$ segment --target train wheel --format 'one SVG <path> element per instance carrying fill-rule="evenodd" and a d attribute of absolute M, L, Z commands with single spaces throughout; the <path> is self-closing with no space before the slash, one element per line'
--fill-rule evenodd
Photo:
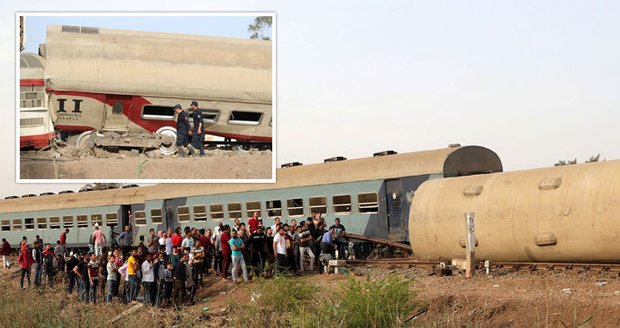
<path fill-rule="evenodd" d="M 95 144 L 93 139 L 93 135 L 94 131 L 85 131 L 77 137 L 76 143 L 76 147 L 79 149 L 91 149 L 95 147 Z"/>
<path fill-rule="evenodd" d="M 161 144 L 159 148 L 161 154 L 167 156 L 174 154 L 177 150 L 176 143 L 176 129 L 171 127 L 163 127 L 156 131 L 156 133 L 167 136 L 172 138 L 163 138 L 169 140 Z"/>

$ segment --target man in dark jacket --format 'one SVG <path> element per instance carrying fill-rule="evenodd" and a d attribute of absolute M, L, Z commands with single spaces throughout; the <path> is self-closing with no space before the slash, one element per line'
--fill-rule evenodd
<path fill-rule="evenodd" d="M 194 156 L 199 149 L 201 158 L 205 156 L 204 145 L 204 138 L 203 131 L 204 131 L 202 110 L 198 106 L 197 101 L 191 101 L 190 109 L 193 113 L 192 117 L 193 119 L 193 132 L 191 135 L 191 145 L 195 153 L 194 152 Z"/>
<path fill-rule="evenodd" d="M 35 270 L 35 274 L 34 283 L 36 287 L 40 286 L 41 282 L 41 277 L 43 266 L 43 260 L 41 247 L 41 243 L 37 241 L 35 241 L 34 247 L 32 251 L 33 259 L 36 266 Z"/>
<path fill-rule="evenodd" d="M 183 157 L 189 154 L 190 150 L 186 148 L 190 141 L 189 132 L 189 126 L 190 128 L 189 119 L 187 113 L 183 110 L 179 104 L 174 106 L 175 113 L 177 114 L 177 120 L 176 124 L 177 134 L 176 140 L 177 152 L 177 156 Z"/>
<path fill-rule="evenodd" d="M 184 303 L 186 292 L 186 282 L 187 278 L 186 267 L 189 257 L 187 253 L 184 253 L 180 261 L 174 265 L 173 270 L 173 275 L 175 282 L 174 286 L 175 288 L 173 295 L 173 300 L 176 305 L 179 306 Z"/>
<path fill-rule="evenodd" d="M 76 278 L 77 276 L 75 272 L 74 273 L 74 268 L 78 265 L 79 261 L 77 254 L 71 254 L 71 255 L 70 259 L 66 262 L 65 271 L 67 274 L 68 283 L 67 287 L 67 291 L 68 293 L 72 293 L 74 286 L 76 283 Z"/>

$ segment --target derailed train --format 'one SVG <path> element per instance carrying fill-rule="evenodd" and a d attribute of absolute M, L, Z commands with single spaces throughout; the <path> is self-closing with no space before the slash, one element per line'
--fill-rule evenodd
<path fill-rule="evenodd" d="M 473 211 L 475 220 L 476 258 L 494 261 L 612 263 L 620 263 L 620 160 L 609 161 L 457 178 L 440 179 L 426 182 L 417 189 L 411 208 L 409 220 L 409 233 L 411 244 L 417 257 L 425 259 L 446 259 L 465 258 L 465 243 L 467 236 L 467 226 L 464 213 Z"/>
<path fill-rule="evenodd" d="M 453 259 L 465 257 L 466 224 L 463 213 L 474 212 L 476 225 L 477 258 L 495 261 L 542 261 L 547 262 L 620 263 L 620 160 L 504 173 L 500 159 L 493 151 L 477 145 L 401 154 L 389 152 L 376 153 L 374 157 L 351 160 L 337 157 L 320 164 L 302 165 L 291 163 L 278 170 L 276 184 L 169 184 L 123 189 L 0 200 L 0 234 L 15 245 L 23 235 L 32 238 L 38 234 L 45 240 L 55 240 L 62 228 L 72 228 L 67 242 L 72 246 L 84 246 L 95 222 L 117 234 L 124 225 L 133 225 L 135 235 L 147 235 L 150 228 L 160 230 L 182 226 L 213 227 L 220 222 L 228 223 L 235 218 L 246 218 L 258 211 L 266 224 L 271 225 L 275 217 L 281 217 L 284 222 L 303 219 L 313 212 L 321 213 L 328 223 L 339 217 L 349 232 L 370 236 L 411 243 L 415 257 L 422 259 Z"/>
<path fill-rule="evenodd" d="M 270 145 L 272 140 L 272 42 L 263 40 L 252 40 L 106 29 L 74 26 L 52 26 L 48 26 L 46 44 L 40 47 L 40 56 L 44 63 L 44 86 L 50 101 L 43 105 L 48 108 L 56 130 L 80 146 L 91 145 L 118 148 L 159 148 L 164 155 L 176 152 L 175 140 L 176 136 L 174 105 L 178 103 L 185 107 L 193 100 L 198 101 L 203 113 L 204 132 L 207 137 L 235 140 L 239 142 Z"/>
<path fill-rule="evenodd" d="M 349 160 L 339 157 L 327 159 L 324 163 L 307 165 L 292 162 L 277 170 L 277 182 L 264 184 L 163 184 L 143 187 L 8 199 L 0 201 L 0 234 L 14 244 L 25 236 L 32 240 L 37 234 L 47 241 L 55 241 L 63 228 L 72 229 L 67 241 L 70 246 L 84 246 L 95 222 L 104 228 L 104 232 L 118 234 L 125 225 L 133 226 L 134 236 L 147 235 L 150 228 L 161 230 L 183 226 L 213 228 L 220 222 L 229 223 L 236 218 L 248 218 L 257 210 L 266 225 L 272 225 L 277 216 L 285 222 L 305 220 L 313 212 L 320 213 L 330 224 L 338 216 L 349 232 L 399 241 L 408 241 L 407 219 L 413 193 L 422 182 L 431 179 L 501 171 L 503 167 L 498 156 L 491 150 L 476 145 L 400 154 L 389 152 L 376 153 L 373 157 Z"/>

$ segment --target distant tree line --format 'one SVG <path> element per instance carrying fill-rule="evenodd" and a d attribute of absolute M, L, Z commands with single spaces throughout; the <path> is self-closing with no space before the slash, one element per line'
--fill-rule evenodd
<path fill-rule="evenodd" d="M 259 16 L 255 18 L 254 23 L 248 26 L 248 31 L 251 35 L 250 36 L 251 39 L 255 39 L 270 40 L 269 34 L 270 34 L 272 23 L 272 16 Z"/>

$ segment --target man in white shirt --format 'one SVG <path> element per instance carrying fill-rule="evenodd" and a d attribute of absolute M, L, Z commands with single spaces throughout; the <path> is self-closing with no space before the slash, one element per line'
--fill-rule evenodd
<path fill-rule="evenodd" d="M 144 287 L 144 303 L 147 305 L 154 305 L 154 287 L 153 289 L 154 281 L 154 265 L 151 254 L 147 252 L 146 258 L 141 267 L 142 271 L 142 280 Z"/>
<path fill-rule="evenodd" d="M 281 226 L 275 235 L 273 241 L 273 246 L 274 256 L 276 259 L 276 272 L 280 272 L 286 269 L 287 263 L 286 240 L 284 236 L 286 232 Z"/>
<path fill-rule="evenodd" d="M 194 240 L 189 232 L 188 234 L 187 232 L 185 240 L 184 238 L 181 246 L 185 249 L 190 249 L 194 247 Z"/>

